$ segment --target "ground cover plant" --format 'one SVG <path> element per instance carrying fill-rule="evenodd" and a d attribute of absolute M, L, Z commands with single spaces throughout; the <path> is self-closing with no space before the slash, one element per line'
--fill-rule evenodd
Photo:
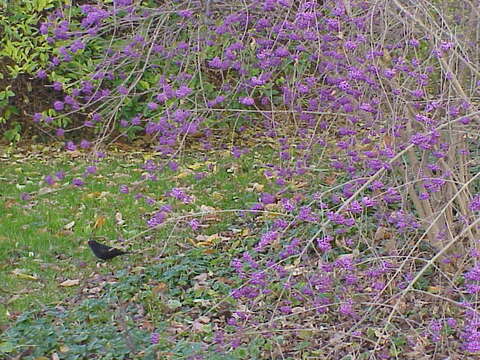
<path fill-rule="evenodd" d="M 137 248 L 159 249 L 163 232 L 172 225 L 186 223 L 191 230 L 199 231 L 208 217 L 228 214 L 233 234 L 252 234 L 237 252 L 234 237 L 211 233 L 196 238 L 204 245 L 220 240 L 227 257 L 212 256 L 222 280 L 214 295 L 186 305 L 185 292 L 196 291 L 218 271 L 188 273 L 188 264 L 198 258 L 196 251 L 160 252 L 160 264 L 171 264 L 170 272 L 149 263 L 138 275 L 133 267 L 114 275 L 114 285 L 100 289 L 97 302 L 86 302 L 81 306 L 118 309 L 113 325 L 128 335 L 113 358 L 148 356 L 183 358 L 335 359 L 444 358 L 475 358 L 480 350 L 478 302 L 480 181 L 478 96 L 480 90 L 478 37 L 480 32 L 478 8 L 473 2 L 423 1 L 291 1 L 285 0 L 243 1 L 168 2 L 116 0 L 111 2 L 58 6 L 38 28 L 55 49 L 46 68 L 36 69 L 36 77 L 44 80 L 55 95 L 50 108 L 38 108 L 31 114 L 33 123 L 46 135 L 64 140 L 66 154 L 89 153 L 89 163 L 71 165 L 59 176 L 56 169 L 44 174 L 44 183 L 80 189 L 96 186 L 98 166 L 108 160 L 111 146 L 121 141 L 149 147 L 156 152 L 138 165 L 136 175 L 118 184 L 120 194 L 135 194 L 134 201 L 152 199 L 150 212 L 137 211 L 131 235 L 123 237 Z M 234 207 L 222 202 L 222 195 L 197 196 L 194 185 L 208 179 L 218 159 L 215 150 L 230 154 L 231 164 L 222 174 L 247 175 L 249 186 L 257 196 Z M 4 352 L 14 356 L 39 335 L 25 336 L 25 321 L 45 321 L 53 326 L 64 323 L 49 311 L 24 316 L 6 332 Z M 62 342 L 56 341 L 48 348 L 28 349 L 37 356 L 59 352 L 74 359 L 75 352 L 61 351 Z M 231 185 L 231 193 L 242 190 L 228 177 L 210 179 L 209 188 Z M 193 185 L 185 187 L 167 183 L 165 176 L 188 177 Z M 193 150 L 203 160 L 189 171 L 185 170 Z M 22 198 L 51 195 L 31 186 Z M 95 357 L 101 349 L 115 349 L 109 342 L 87 350 Z M 135 310 L 146 316 L 147 326 L 135 324 Z M 88 348 L 91 327 L 77 343 Z M 71 306 L 62 313 L 78 319 L 78 308 Z M 64 331 L 68 350 L 72 341 L 68 328 Z M 98 204 L 85 207 L 91 219 Z M 189 236 L 173 227 L 172 233 L 183 239 Z M 171 200 L 186 207 L 179 214 Z M 126 157 L 124 166 L 136 165 Z"/>

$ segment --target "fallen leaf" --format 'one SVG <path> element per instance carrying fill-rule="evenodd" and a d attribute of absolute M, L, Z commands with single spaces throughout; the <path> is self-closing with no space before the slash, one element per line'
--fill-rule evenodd
<path fill-rule="evenodd" d="M 217 281 L 224 283 L 228 285 L 233 285 L 235 283 L 234 280 L 230 279 L 226 277 L 219 277 L 218 276 Z"/>
<path fill-rule="evenodd" d="M 195 244 L 195 245 L 200 247 L 204 246 L 206 247 L 212 245 L 210 242 L 202 241 Z"/>
<path fill-rule="evenodd" d="M 206 316 L 199 316 L 197 320 L 200 322 L 204 324 L 208 324 L 210 322 L 210 318 Z"/>
<path fill-rule="evenodd" d="M 219 241 L 219 240 L 223 240 L 228 239 L 218 234 L 213 234 L 209 236 L 201 235 L 201 234 L 197 236 L 196 239 L 198 242 L 194 245 L 199 246 L 210 246 Z"/>
<path fill-rule="evenodd" d="M 39 188 L 38 195 L 45 195 L 47 194 L 55 191 L 55 189 L 50 187 L 45 187 L 40 189 Z"/>
<path fill-rule="evenodd" d="M 162 282 L 152 288 L 152 292 L 157 296 L 164 294 L 168 291 L 168 286 L 166 283 Z"/>
<path fill-rule="evenodd" d="M 90 294 L 96 294 L 100 293 L 103 288 L 104 287 L 94 287 L 89 289 L 86 291 Z"/>
<path fill-rule="evenodd" d="M 209 236 L 208 236 L 206 240 L 204 241 L 211 243 L 216 242 L 214 241 L 218 240 L 222 238 L 219 234 L 213 234 Z"/>
<path fill-rule="evenodd" d="M 189 170 L 188 171 L 184 171 L 179 173 L 179 174 L 174 177 L 176 179 L 181 179 L 186 177 L 192 174 L 193 174 L 193 172 Z"/>
<path fill-rule="evenodd" d="M 191 165 L 188 165 L 187 167 L 192 170 L 197 170 L 203 167 L 207 166 L 212 163 L 211 162 L 207 162 L 201 163 L 203 162 L 198 162 Z"/>
<path fill-rule="evenodd" d="M 381 227 L 378 227 L 375 233 L 374 238 L 377 241 L 388 239 L 392 237 L 392 235 L 388 230 L 388 228 L 380 226 Z"/>
<path fill-rule="evenodd" d="M 11 199 L 4 201 L 4 207 L 8 209 L 12 208 L 13 206 L 17 204 L 17 202 L 15 200 Z"/>
<path fill-rule="evenodd" d="M 66 280 L 61 283 L 60 282 L 60 286 L 65 287 L 70 287 L 78 285 L 80 282 L 80 280 L 78 279 L 68 279 L 70 280 Z"/>
<path fill-rule="evenodd" d="M 198 332 L 203 332 L 205 328 L 204 329 L 204 325 L 208 324 L 210 322 L 210 318 L 206 316 L 201 316 L 193 322 L 192 327 L 193 331 Z"/>
<path fill-rule="evenodd" d="M 388 148 L 391 147 L 394 141 L 394 139 L 393 137 L 386 134 L 383 137 L 383 142 L 384 146 Z"/>
<path fill-rule="evenodd" d="M 93 193 L 88 193 L 85 197 L 89 199 L 98 198 L 102 195 L 101 194 L 100 192 L 91 192 Z"/>
<path fill-rule="evenodd" d="M 205 205 L 201 205 L 200 207 L 200 211 L 206 213 L 212 212 L 216 212 L 217 210 L 213 207 Z"/>
<path fill-rule="evenodd" d="M 324 183 L 325 181 L 325 184 L 330 186 L 335 184 L 337 179 L 336 175 L 331 175 L 323 179 Z"/>
<path fill-rule="evenodd" d="M 81 156 L 81 152 L 77 150 L 73 151 L 70 151 L 67 153 L 70 158 L 76 158 Z"/>
<path fill-rule="evenodd" d="M 208 273 L 202 273 L 194 277 L 194 279 L 201 282 L 205 282 L 208 278 Z"/>
<path fill-rule="evenodd" d="M 13 271 L 12 269 L 12 274 L 13 274 L 19 278 L 21 279 L 30 280 L 38 280 L 38 277 L 35 275 L 25 274 L 26 270 L 24 269 L 14 269 Z"/>
<path fill-rule="evenodd" d="M 122 213 L 121 212 L 117 212 L 115 215 L 116 224 L 118 225 L 122 225 L 126 222 L 123 219 Z"/>
<path fill-rule="evenodd" d="M 72 221 L 70 222 L 63 227 L 64 230 L 70 230 L 74 227 L 75 223 L 75 221 Z"/>
<path fill-rule="evenodd" d="M 104 216 L 98 216 L 96 219 L 94 224 L 93 227 L 95 229 L 102 227 L 106 222 L 106 217 Z"/>
<path fill-rule="evenodd" d="M 141 323 L 141 327 L 146 330 L 148 331 L 152 331 L 155 330 L 155 326 L 150 322 L 147 320 L 143 320 Z"/>
<path fill-rule="evenodd" d="M 224 196 L 220 192 L 216 191 L 211 194 L 212 199 L 217 200 L 223 200 Z"/>
<path fill-rule="evenodd" d="M 262 184 L 257 183 L 253 183 L 252 185 L 253 189 L 257 192 L 263 192 L 264 188 L 264 185 Z"/>

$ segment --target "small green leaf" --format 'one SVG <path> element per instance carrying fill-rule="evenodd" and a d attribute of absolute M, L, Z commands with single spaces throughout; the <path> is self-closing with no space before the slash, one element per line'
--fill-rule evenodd
<path fill-rule="evenodd" d="M 148 90 L 150 88 L 150 84 L 146 81 L 144 80 L 140 80 L 139 83 L 140 88 L 143 90 Z"/>
<path fill-rule="evenodd" d="M 0 353 L 7 353 L 12 352 L 15 348 L 15 347 L 12 343 L 8 342 L 3 342 L 1 343 L 0 344 Z"/>
<path fill-rule="evenodd" d="M 47 4 L 47 0 L 36 0 L 36 7 L 37 11 L 41 11 L 44 10 Z"/>

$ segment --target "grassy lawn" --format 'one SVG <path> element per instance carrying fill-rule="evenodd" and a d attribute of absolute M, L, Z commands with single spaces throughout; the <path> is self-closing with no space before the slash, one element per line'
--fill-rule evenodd
<path fill-rule="evenodd" d="M 230 261 L 257 241 L 256 234 L 268 216 L 257 216 L 255 223 L 249 214 L 239 215 L 238 210 L 247 209 L 257 202 L 262 191 L 273 192 L 261 166 L 272 153 L 269 147 L 235 158 L 227 151 L 212 152 L 201 157 L 192 152 L 185 155 L 177 172 L 167 168 L 158 172 L 157 181 L 143 179 L 146 172 L 141 165 L 155 156 L 149 152 L 115 150 L 108 158 L 94 163 L 81 153 L 65 153 L 54 147 L 35 146 L 30 149 L 2 150 L 0 176 L 1 212 L 0 233 L 0 300 L 0 322 L 5 329 L 17 320 L 17 326 L 10 330 L 10 340 L 0 343 L 0 350 L 7 354 L 26 347 L 26 353 L 34 351 L 27 344 L 37 346 L 35 338 L 46 337 L 59 317 L 67 317 L 60 338 L 55 337 L 59 351 L 72 356 L 87 350 L 83 345 L 78 348 L 70 346 L 86 342 L 70 338 L 79 332 L 88 337 L 102 331 L 110 341 L 119 341 L 123 344 L 116 354 L 126 351 L 131 353 L 133 345 L 116 338 L 117 329 L 131 329 L 134 343 L 146 345 L 146 339 L 153 330 L 169 335 L 173 330 L 188 343 L 213 336 L 211 330 L 213 321 L 225 321 L 229 306 L 226 295 L 240 282 L 230 272 Z M 95 258 L 86 243 L 92 237 L 106 244 L 130 250 L 134 253 L 104 263 Z M 157 210 L 170 205 L 169 221 L 156 229 L 148 229 L 147 222 Z M 96 172 L 84 177 L 85 186 L 72 186 L 72 178 L 81 178 L 88 166 L 96 166 Z M 189 199 L 183 202 L 167 194 L 171 188 L 182 189 Z M 56 183 L 50 185 L 45 182 L 46 175 L 52 175 Z M 23 344 L 11 342 L 16 335 L 24 340 Z M 192 227 L 189 221 L 198 219 L 198 227 Z M 179 355 L 186 351 L 179 342 Z M 62 170 L 66 177 L 55 177 Z M 120 185 L 133 184 L 127 190 Z M 172 345 L 167 342 L 165 348 L 171 350 Z"/>

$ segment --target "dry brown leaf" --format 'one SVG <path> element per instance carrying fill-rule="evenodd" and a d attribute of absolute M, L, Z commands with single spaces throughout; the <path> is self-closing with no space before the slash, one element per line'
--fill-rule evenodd
<path fill-rule="evenodd" d="M 143 320 L 141 323 L 141 327 L 146 330 L 148 331 L 152 331 L 155 330 L 155 326 L 151 322 L 147 320 Z"/>
<path fill-rule="evenodd" d="M 17 201 L 13 200 L 14 199 L 9 199 L 4 202 L 4 206 L 6 209 L 10 209 L 12 207 L 17 204 Z"/>
<path fill-rule="evenodd" d="M 95 229 L 102 227 L 106 222 L 106 217 L 104 216 L 98 216 L 95 220 L 93 227 Z"/>
<path fill-rule="evenodd" d="M 101 287 L 94 287 L 89 289 L 85 292 L 88 292 L 90 294 L 96 294 L 100 293 L 103 288 Z"/>
<path fill-rule="evenodd" d="M 69 279 L 67 280 L 66 280 L 61 283 L 60 282 L 60 286 L 65 287 L 70 287 L 74 286 L 79 285 L 80 281 L 79 279 Z"/>
<path fill-rule="evenodd" d="M 389 238 L 387 238 L 385 242 L 384 240 L 383 247 L 388 254 L 394 254 L 394 253 L 397 249 L 397 243 L 395 238 L 393 237 Z"/>
<path fill-rule="evenodd" d="M 208 324 L 210 322 L 210 318 L 209 318 L 205 316 L 201 316 L 195 320 L 192 325 L 193 330 L 196 332 L 200 332 L 204 331 L 204 325 Z"/>
<path fill-rule="evenodd" d="M 216 279 L 218 280 L 217 281 L 224 283 L 228 285 L 233 285 L 235 282 L 231 279 L 224 277 L 220 277 Z"/>
<path fill-rule="evenodd" d="M 380 226 L 381 227 L 378 227 L 375 233 L 374 238 L 377 241 L 388 239 L 392 237 L 391 231 L 390 233 L 388 229 L 388 228 Z"/>
<path fill-rule="evenodd" d="M 252 185 L 253 189 L 257 192 L 263 192 L 264 190 L 264 185 L 262 184 L 257 183 L 253 183 Z"/>
<path fill-rule="evenodd" d="M 157 296 L 164 294 L 168 291 L 168 286 L 166 283 L 162 282 L 160 283 L 159 283 L 155 286 L 152 289 L 153 294 Z"/>
<path fill-rule="evenodd" d="M 206 316 L 199 316 L 197 320 L 200 322 L 204 324 L 208 324 L 210 322 L 210 318 Z"/>
<path fill-rule="evenodd" d="M 330 175 L 323 179 L 323 180 L 325 183 L 325 184 L 330 186 L 335 184 L 336 183 L 336 179 L 337 179 L 336 175 Z"/>
<path fill-rule="evenodd" d="M 200 211 L 203 212 L 216 212 L 217 210 L 213 207 L 205 205 L 201 205 L 200 207 Z"/>
<path fill-rule="evenodd" d="M 81 152 L 77 150 L 73 151 L 70 151 L 67 153 L 70 158 L 76 158 L 81 156 Z"/>
<path fill-rule="evenodd" d="M 385 147 L 391 147 L 393 145 L 394 139 L 393 137 L 387 134 L 386 133 L 383 137 L 383 143 Z"/>
<path fill-rule="evenodd" d="M 279 212 L 281 211 L 281 205 L 277 203 L 273 203 L 271 204 L 267 204 L 266 203 L 265 208 L 267 211 L 276 212 L 274 211 Z M 275 214 L 270 214 L 268 215 L 276 217 L 279 215 Z"/>

